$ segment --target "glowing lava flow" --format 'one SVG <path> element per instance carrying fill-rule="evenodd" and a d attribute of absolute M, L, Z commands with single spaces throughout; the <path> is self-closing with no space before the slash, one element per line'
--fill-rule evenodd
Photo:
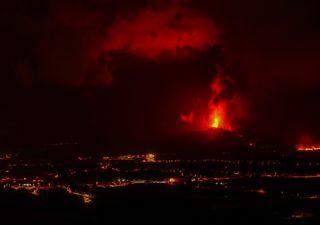
<path fill-rule="evenodd" d="M 306 145 L 300 144 L 296 146 L 297 151 L 320 151 L 320 145 Z"/>
<path fill-rule="evenodd" d="M 314 151 L 320 151 L 320 145 L 318 141 L 312 135 L 308 134 L 304 133 L 306 134 L 301 134 L 298 141 L 298 144 L 295 146 L 297 151 L 309 151 L 307 152 Z"/>

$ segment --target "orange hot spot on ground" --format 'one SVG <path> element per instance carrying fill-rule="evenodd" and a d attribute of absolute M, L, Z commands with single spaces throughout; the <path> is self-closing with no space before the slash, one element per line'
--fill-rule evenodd
<path fill-rule="evenodd" d="M 306 145 L 300 144 L 296 146 L 296 149 L 299 151 L 320 151 L 320 144 L 314 145 Z"/>
<path fill-rule="evenodd" d="M 313 136 L 309 134 L 304 134 L 300 135 L 297 146 L 295 146 L 297 151 L 320 151 L 320 145 L 318 141 L 318 139 Z"/>

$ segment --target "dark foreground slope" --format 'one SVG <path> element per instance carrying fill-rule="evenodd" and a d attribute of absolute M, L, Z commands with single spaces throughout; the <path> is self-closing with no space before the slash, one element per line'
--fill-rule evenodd
<path fill-rule="evenodd" d="M 137 185 L 128 187 L 115 189 L 104 189 L 96 190 L 96 199 L 89 205 L 84 205 L 78 198 L 72 198 L 62 191 L 56 190 L 43 193 L 39 196 L 33 196 L 24 192 L 2 191 L 0 195 L 0 209 L 1 223 L 6 224 L 60 225 L 91 224 L 318 224 L 320 213 L 319 200 L 299 200 L 271 195 L 264 195 L 253 193 L 241 194 L 235 190 L 227 193 L 222 191 L 206 190 L 196 190 L 185 187 L 177 187 L 157 185 Z"/>

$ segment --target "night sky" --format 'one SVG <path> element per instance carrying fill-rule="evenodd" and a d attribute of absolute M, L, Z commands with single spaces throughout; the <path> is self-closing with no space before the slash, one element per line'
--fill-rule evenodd
<path fill-rule="evenodd" d="M 234 82 L 231 92 L 241 98 L 241 114 L 235 121 L 241 131 L 267 137 L 276 137 L 294 143 L 302 135 L 309 135 L 319 140 L 320 128 L 320 13 L 320 3 L 313 1 L 252 0 L 248 1 L 228 0 L 178 0 L 174 1 L 94 0 L 29 0 L 8 0 L 1 3 L 0 101 L 0 144 L 50 142 L 62 140 L 73 140 L 87 142 L 125 142 L 140 139 L 149 139 L 183 129 L 179 116 L 201 108 L 210 98 L 210 85 L 217 73 L 217 65 L 221 65 Z"/>

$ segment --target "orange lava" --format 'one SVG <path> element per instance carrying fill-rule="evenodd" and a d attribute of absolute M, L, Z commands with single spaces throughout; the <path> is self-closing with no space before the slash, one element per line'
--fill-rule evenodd
<path fill-rule="evenodd" d="M 208 105 L 209 115 L 209 122 L 208 127 L 211 128 L 219 128 L 227 130 L 232 130 L 231 124 L 230 124 L 227 112 L 228 102 L 229 104 L 229 99 L 225 99 L 220 97 L 225 93 L 226 89 L 223 84 L 223 78 L 222 77 L 219 73 L 218 75 L 211 85 L 212 95 L 212 97 Z"/>
<path fill-rule="evenodd" d="M 320 144 L 314 145 L 308 145 L 298 144 L 296 147 L 297 150 L 300 151 L 320 151 Z"/>
<path fill-rule="evenodd" d="M 295 146 L 297 151 L 320 151 L 320 145 L 318 141 L 313 135 L 306 133 L 302 134 L 301 134 L 299 138 L 296 146 Z"/>
<path fill-rule="evenodd" d="M 185 123 L 192 124 L 194 129 L 205 130 L 216 128 L 232 131 L 236 130 L 236 125 L 232 124 L 241 116 L 240 102 L 241 100 L 234 92 L 234 81 L 228 76 L 224 74 L 221 68 L 217 66 L 218 71 L 216 76 L 210 86 L 211 88 L 211 95 L 207 105 L 205 106 L 205 110 L 199 109 L 199 111 L 195 111 L 188 114 L 180 114 L 180 121 Z"/>
<path fill-rule="evenodd" d="M 228 130 L 232 130 L 232 128 L 228 120 L 228 118 L 226 112 L 226 104 L 222 102 L 217 104 L 210 103 L 209 106 L 210 115 L 209 116 L 209 128 L 219 128 Z"/>

